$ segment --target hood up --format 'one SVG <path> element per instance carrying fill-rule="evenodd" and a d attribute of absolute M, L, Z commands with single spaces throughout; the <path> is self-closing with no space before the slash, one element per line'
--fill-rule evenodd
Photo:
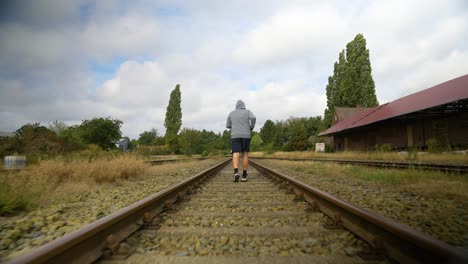
<path fill-rule="evenodd" d="M 236 104 L 236 109 L 245 109 L 245 104 L 242 100 L 238 100 Z"/>

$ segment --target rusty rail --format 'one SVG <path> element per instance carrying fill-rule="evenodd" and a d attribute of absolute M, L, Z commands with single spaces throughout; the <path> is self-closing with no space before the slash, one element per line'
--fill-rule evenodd
<path fill-rule="evenodd" d="M 332 162 L 340 164 L 362 165 L 365 166 L 376 167 L 391 168 L 406 169 L 411 168 L 425 170 L 434 170 L 457 173 L 468 174 L 468 165 L 455 165 L 447 164 L 425 163 L 419 163 L 398 161 L 370 160 L 356 160 L 334 159 L 312 158 L 279 158 L 257 157 L 250 157 L 253 159 L 268 159 L 277 160 L 300 161 L 309 161 L 328 162 Z"/>
<path fill-rule="evenodd" d="M 167 163 L 171 163 L 185 161 L 202 160 L 213 158 L 214 157 L 194 157 L 196 158 L 191 158 L 173 159 L 166 159 L 152 160 L 146 161 L 146 163 L 150 163 L 152 165 L 157 165 Z"/>
<path fill-rule="evenodd" d="M 456 248 L 446 243 L 433 238 L 408 227 L 348 203 L 320 190 L 310 186 L 274 170 L 268 168 L 256 162 L 251 160 L 251 164 L 261 173 L 275 180 L 285 181 L 290 189 L 299 196 L 309 203 L 314 210 L 319 210 L 327 215 L 333 220 L 331 224 L 337 227 L 344 227 L 364 240 L 372 247 L 374 255 L 383 254 L 401 263 L 468 263 L 468 251 Z"/>
<path fill-rule="evenodd" d="M 228 164 L 229 160 L 224 160 L 218 164 L 187 179 L 118 211 L 86 226 L 76 231 L 48 243 L 24 255 L 12 260 L 13 263 L 91 263 L 95 261 L 103 255 L 105 251 L 110 251 L 115 252 L 119 248 L 119 243 L 125 239 L 145 224 L 149 224 L 154 217 L 182 197 L 195 186 L 218 172 Z"/>

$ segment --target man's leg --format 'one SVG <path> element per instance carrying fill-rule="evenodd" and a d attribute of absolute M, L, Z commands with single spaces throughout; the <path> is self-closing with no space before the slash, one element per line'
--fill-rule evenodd
<path fill-rule="evenodd" d="M 234 173 L 233 180 L 234 182 L 238 182 L 239 178 L 240 177 L 238 172 L 239 158 L 239 152 L 235 152 L 234 154 L 233 152 L 233 165 Z"/>
<path fill-rule="evenodd" d="M 234 138 L 235 139 L 231 139 L 231 146 L 233 154 L 233 166 L 234 172 L 233 181 L 237 183 L 240 177 L 238 172 L 239 160 L 240 151 L 241 147 L 240 143 L 240 139 Z"/>
<path fill-rule="evenodd" d="M 248 152 L 243 152 L 243 160 L 242 162 L 243 166 L 243 170 L 247 171 L 248 169 L 249 164 L 248 159 Z"/>
<path fill-rule="evenodd" d="M 240 154 L 239 152 L 235 152 L 234 154 L 233 152 L 233 169 L 238 169 L 239 161 L 239 154 Z"/>
<path fill-rule="evenodd" d="M 249 163 L 248 162 L 248 152 L 243 152 L 243 158 L 242 162 L 243 168 L 243 172 L 241 180 L 242 181 L 244 182 L 247 181 L 247 174 L 248 176 L 247 172 Z"/>

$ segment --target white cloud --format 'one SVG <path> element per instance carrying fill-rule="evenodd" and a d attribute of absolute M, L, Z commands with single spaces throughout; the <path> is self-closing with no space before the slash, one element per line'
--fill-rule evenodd
<path fill-rule="evenodd" d="M 296 6 L 290 7 L 280 10 L 265 21 L 261 22 L 258 26 L 251 31 L 242 42 L 239 48 L 234 51 L 234 60 L 249 64 L 260 64 L 280 61 L 281 62 L 293 59 L 301 58 L 305 56 L 316 57 L 322 56 L 324 51 L 327 53 L 335 52 L 353 33 L 347 33 L 348 29 L 348 17 L 339 14 L 337 9 L 327 5 L 313 5 L 311 6 Z"/>
<path fill-rule="evenodd" d="M 155 127 L 163 134 L 165 113 L 170 93 L 177 83 L 181 84 L 184 127 L 223 131 L 227 114 L 233 110 L 237 99 L 241 99 L 258 116 L 258 130 L 266 119 L 283 120 L 291 116 L 321 116 L 326 105 L 325 86 L 339 53 L 357 33 L 364 33 L 369 48 L 378 98 L 383 103 L 467 73 L 468 65 L 468 4 L 465 0 L 443 2 L 434 0 L 396 1 L 312 1 L 244 1 L 224 2 L 205 0 L 194 3 L 185 1 L 123 2 L 110 0 L 96 2 L 80 1 L 57 4 L 49 1 L 40 2 L 40 6 L 21 3 L 13 14 L 16 19 L 0 21 L 0 131 L 13 131 L 26 122 L 50 122 L 57 119 L 71 123 L 98 116 L 110 116 L 124 121 L 123 133 L 134 138 L 143 131 Z M 102 72 L 89 66 L 96 64 L 106 69 L 105 79 L 93 80 Z M 83 4 L 88 5 L 89 10 L 82 14 Z"/>
<path fill-rule="evenodd" d="M 175 87 L 159 64 L 157 62 L 147 61 L 141 63 L 134 61 L 127 61 L 121 64 L 114 78 L 105 82 L 102 87 L 97 90 L 97 98 L 101 101 L 106 101 L 110 104 L 120 107 L 137 107 L 149 105 L 159 105 L 166 101 L 166 94 L 171 88 Z"/>
<path fill-rule="evenodd" d="M 75 43 L 77 39 L 74 34 L 55 29 L 49 29 L 38 31 L 32 28 L 21 25 L 14 25 L 0 25 L 0 66 L 7 68 L 16 68 L 20 70 L 44 70 L 37 67 L 56 67 L 62 64 L 66 59 L 73 59 L 74 55 L 72 52 L 72 47 L 76 47 Z"/>
<path fill-rule="evenodd" d="M 117 56 L 138 56 L 139 54 L 152 53 L 151 50 L 157 45 L 159 36 L 159 26 L 155 19 L 151 17 L 139 16 L 135 14 L 131 14 L 109 20 L 99 21 L 92 21 L 85 29 L 82 33 L 82 37 L 83 45 L 89 57 L 100 60 L 105 60 Z"/>
<path fill-rule="evenodd" d="M 292 81 L 280 82 L 270 82 L 251 95 L 257 110 L 259 118 L 261 124 L 268 119 L 274 120 L 283 120 L 289 118 L 290 116 L 299 117 L 313 116 L 322 115 L 323 111 L 326 106 L 326 95 L 316 93 L 312 87 L 308 87 L 302 81 L 290 80 Z"/>

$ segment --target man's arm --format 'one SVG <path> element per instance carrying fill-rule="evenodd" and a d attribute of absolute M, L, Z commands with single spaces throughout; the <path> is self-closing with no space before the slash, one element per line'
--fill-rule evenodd
<path fill-rule="evenodd" d="M 229 115 L 226 122 L 226 128 L 231 129 L 232 126 L 231 121 L 230 115 Z"/>
<path fill-rule="evenodd" d="M 253 130 L 255 126 L 256 122 L 256 117 L 249 109 L 249 114 L 250 126 L 251 130 Z"/>

